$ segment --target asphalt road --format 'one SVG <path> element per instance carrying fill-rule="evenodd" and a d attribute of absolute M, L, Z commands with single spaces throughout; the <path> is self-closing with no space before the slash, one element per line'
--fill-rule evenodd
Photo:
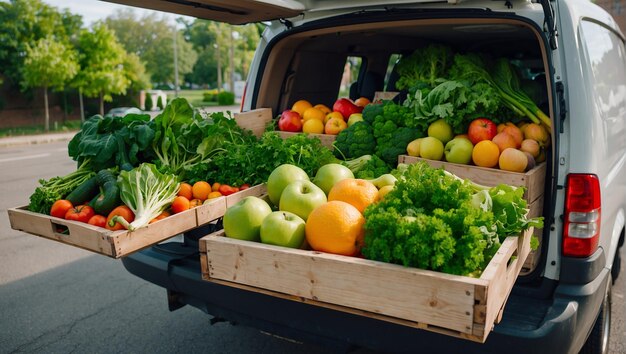
<path fill-rule="evenodd" d="M 67 157 L 66 142 L 45 144 L 11 147 L 0 147 L 0 231 L 0 353 L 71 353 L 112 353 L 121 352 L 146 353 L 202 353 L 207 352 L 250 353 L 326 353 L 327 349 L 305 344 L 294 343 L 263 334 L 251 329 L 225 324 L 209 325 L 209 316 L 189 306 L 174 312 L 168 312 L 165 290 L 127 273 L 119 261 L 10 229 L 6 210 L 10 207 L 25 205 L 39 178 L 48 178 L 69 173 L 75 169 L 75 164 Z M 626 353 L 626 310 L 624 302 L 626 272 L 622 274 L 614 288 L 612 343 L 612 354 Z"/>

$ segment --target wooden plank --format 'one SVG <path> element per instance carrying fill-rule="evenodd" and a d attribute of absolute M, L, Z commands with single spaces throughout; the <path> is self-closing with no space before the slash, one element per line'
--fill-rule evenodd
<path fill-rule="evenodd" d="M 393 100 L 399 93 L 400 92 L 396 92 L 388 91 L 390 92 L 384 91 L 376 91 L 374 95 L 373 102 L 376 103 L 381 102 L 384 100 Z"/>
<path fill-rule="evenodd" d="M 534 228 L 533 236 L 537 238 L 539 245 L 536 250 L 531 250 L 522 267 L 520 274 L 523 275 L 528 274 L 533 271 L 539 262 L 541 252 L 543 233 L 543 228 Z M 529 205 L 529 210 L 528 217 L 534 217 L 541 216 L 543 212 L 544 195 L 541 195 L 540 197 Z"/>
<path fill-rule="evenodd" d="M 197 220 L 197 225 L 200 226 L 204 225 L 223 216 L 227 208 L 226 203 L 226 197 L 222 196 L 217 198 L 207 200 L 201 205 L 195 208 Z"/>
<path fill-rule="evenodd" d="M 288 138 L 297 134 L 306 134 L 307 137 L 314 138 L 318 138 L 321 142 L 322 145 L 332 149 L 333 148 L 333 144 L 336 139 L 336 135 L 324 134 L 302 133 L 289 132 L 279 131 L 279 135 L 284 139 Z"/>
<path fill-rule="evenodd" d="M 502 183 L 514 186 L 522 186 L 526 188 L 524 197 L 527 201 L 532 202 L 542 196 L 544 191 L 546 168 L 546 163 L 541 163 L 533 169 L 525 173 L 511 172 L 493 168 L 488 168 L 471 165 L 458 164 L 435 160 L 431 160 L 405 155 L 399 156 L 399 163 L 411 164 L 420 161 L 426 162 L 431 166 L 437 168 L 442 168 L 462 178 L 487 186 L 495 186 Z"/>
<path fill-rule="evenodd" d="M 270 108 L 258 108 L 260 109 L 251 110 L 246 112 L 236 113 L 234 114 L 234 118 L 238 125 L 243 128 L 250 130 L 258 137 L 262 135 L 266 128 L 269 122 L 273 120 L 272 111 Z"/>
<path fill-rule="evenodd" d="M 126 230 L 118 231 L 113 231 L 84 223 L 56 218 L 48 215 L 30 212 L 25 207 L 13 208 L 8 211 L 11 227 L 21 231 L 60 242 L 114 258 L 120 258 L 175 236 L 183 232 L 197 227 L 197 212 L 193 209 L 170 216 L 164 219 L 131 232 Z"/>
<path fill-rule="evenodd" d="M 445 274 L 357 258 L 333 255 L 312 251 L 291 249 L 221 237 L 222 232 L 203 237 L 207 256 L 207 266 L 205 278 L 222 280 L 318 301 L 411 321 L 420 322 L 472 335 L 472 327 L 475 284 L 485 284 L 483 280 Z"/>

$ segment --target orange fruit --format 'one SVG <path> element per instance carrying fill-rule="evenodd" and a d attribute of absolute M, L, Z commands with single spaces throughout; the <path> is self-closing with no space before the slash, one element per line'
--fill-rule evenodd
<path fill-rule="evenodd" d="M 312 107 L 311 103 L 305 100 L 299 100 L 293 104 L 292 109 L 291 107 L 292 110 L 297 112 L 302 116 L 307 109 Z"/>
<path fill-rule="evenodd" d="M 324 119 L 324 124 L 325 124 L 332 118 L 337 118 L 343 120 L 344 120 L 343 116 L 341 113 L 334 111 L 327 114 Z"/>
<path fill-rule="evenodd" d="M 362 179 L 347 178 L 336 183 L 331 189 L 328 196 L 328 201 L 338 200 L 343 201 L 355 207 L 362 214 L 366 207 L 375 202 L 378 201 L 379 195 L 377 187 L 372 182 Z"/>
<path fill-rule="evenodd" d="M 203 202 L 199 199 L 191 199 L 189 203 L 189 207 L 190 209 L 202 205 Z"/>
<path fill-rule="evenodd" d="M 308 133 L 320 134 L 324 133 L 324 129 L 325 129 L 324 123 L 320 120 L 316 119 L 311 119 L 309 120 L 304 122 L 302 130 L 303 132 Z"/>
<path fill-rule="evenodd" d="M 183 196 L 176 196 L 171 205 L 171 209 L 174 214 L 176 214 L 189 209 L 190 207 L 190 200 Z"/>
<path fill-rule="evenodd" d="M 324 119 L 326 114 L 322 111 L 316 108 L 312 107 L 305 110 L 302 116 L 303 122 L 307 122 L 308 120 L 315 119 L 320 120 L 318 121 L 323 122 Z"/>
<path fill-rule="evenodd" d="M 323 104 L 317 104 L 314 106 L 313 107 L 321 111 L 325 114 L 331 113 L 332 111 L 329 107 Z"/>
<path fill-rule="evenodd" d="M 355 255 L 360 249 L 363 243 L 365 218 L 354 206 L 342 201 L 331 201 L 317 207 L 310 213 L 305 226 L 306 239 L 311 248 L 318 251 L 349 256 Z"/>
<path fill-rule="evenodd" d="M 207 199 L 212 199 L 217 198 L 222 196 L 222 193 L 218 191 L 213 191 L 210 193 L 209 194 Z"/>
<path fill-rule="evenodd" d="M 193 199 L 192 186 L 189 184 L 185 182 L 181 182 L 183 183 L 180 183 L 180 187 L 178 192 L 177 195 L 179 196 L 183 196 L 189 200 Z"/>
<path fill-rule="evenodd" d="M 475 165 L 483 167 L 495 167 L 498 163 L 500 152 L 498 145 L 492 141 L 488 140 L 483 140 L 475 145 L 472 151 L 472 159 Z"/>
<path fill-rule="evenodd" d="M 207 199 L 209 194 L 211 191 L 211 186 L 208 182 L 204 181 L 197 181 L 192 187 L 193 200 L 194 199 L 199 199 L 203 201 Z"/>

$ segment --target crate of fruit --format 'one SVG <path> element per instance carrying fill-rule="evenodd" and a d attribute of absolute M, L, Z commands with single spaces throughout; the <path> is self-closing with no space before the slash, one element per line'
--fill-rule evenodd
<path fill-rule="evenodd" d="M 507 238 L 496 255 L 479 278 L 452 275 L 363 259 L 330 254 L 307 250 L 293 249 L 227 238 L 221 231 L 204 237 L 200 240 L 203 279 L 214 282 L 283 298 L 440 333 L 478 342 L 484 342 L 495 323 L 499 322 L 506 301 L 529 250 L 530 230 L 517 237 Z"/>
<path fill-rule="evenodd" d="M 306 181 L 296 180 L 282 186 L 270 176 L 266 184 L 267 195 L 260 189 L 227 209 L 223 219 L 224 229 L 202 237 L 199 244 L 201 267 L 204 280 L 319 306 L 484 343 L 495 323 L 499 321 L 508 296 L 530 251 L 532 225 L 510 236 L 495 228 L 494 218 L 500 219 L 522 202 L 521 195 L 512 188 L 498 187 L 486 190 L 496 196 L 499 189 L 507 195 L 493 202 L 493 212 L 473 205 L 472 196 L 456 197 L 457 190 L 474 187 L 462 186 L 459 180 L 422 163 L 410 168 L 386 195 L 376 197 L 375 188 L 370 182 L 347 178 L 335 183 L 328 195 L 328 201 L 314 197 L 316 188 Z M 435 182 L 440 186 L 436 200 L 443 201 L 453 209 L 431 213 L 425 209 L 420 211 L 407 204 L 405 215 L 399 215 L 394 206 L 409 202 L 400 198 L 410 189 L 425 198 L 433 197 L 431 193 L 416 192 Z M 390 259 L 384 260 L 378 255 L 401 246 L 406 262 Z M 458 220 L 483 223 L 485 230 L 478 228 L 468 231 L 458 225 L 441 228 L 444 223 L 458 224 Z M 412 253 L 410 244 L 418 240 L 425 246 L 417 251 L 428 249 L 438 254 L 425 257 Z M 487 248 L 476 253 L 462 242 L 478 242 Z M 518 217 L 516 222 L 525 223 L 527 210 L 523 208 L 514 212 Z M 463 241 L 455 236 L 459 232 L 469 232 L 473 235 Z M 391 238 L 400 231 L 411 232 L 401 240 Z M 272 211 L 269 205 L 275 205 L 279 199 L 279 211 Z M 471 213 L 475 217 L 465 218 L 457 213 Z M 477 239 L 483 239 L 491 241 L 490 247 Z M 284 178 L 296 175 L 295 171 L 290 171 Z M 416 264 L 428 258 L 424 266 Z M 404 248 L 397 242 L 408 242 Z M 492 255 L 483 260 L 483 253 Z M 300 188 L 310 191 L 303 195 Z"/>

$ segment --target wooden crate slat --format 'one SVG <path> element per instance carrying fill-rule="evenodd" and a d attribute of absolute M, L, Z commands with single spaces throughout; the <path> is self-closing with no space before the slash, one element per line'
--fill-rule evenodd
<path fill-rule="evenodd" d="M 197 220 L 197 225 L 200 226 L 204 225 L 223 216 L 226 210 L 226 197 L 221 197 L 211 199 L 206 201 L 201 205 L 195 208 Z"/>
<path fill-rule="evenodd" d="M 262 135 L 265 130 L 268 123 L 273 119 L 272 114 L 272 110 L 269 108 L 261 108 L 252 110 L 245 112 L 235 113 L 234 118 L 238 125 L 243 128 L 250 130 L 258 137 Z"/>

